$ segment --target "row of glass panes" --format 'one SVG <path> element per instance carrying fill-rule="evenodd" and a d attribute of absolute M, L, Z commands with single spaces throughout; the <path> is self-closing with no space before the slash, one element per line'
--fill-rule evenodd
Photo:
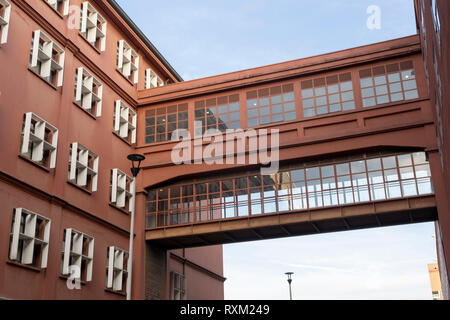
<path fill-rule="evenodd" d="M 258 214 L 332 206 L 421 195 L 433 193 L 430 169 L 424 153 L 415 153 L 375 158 L 329 165 L 285 171 L 269 176 L 253 175 L 228 179 L 220 181 L 200 183 L 150 190 L 147 200 L 147 227 L 193 222 L 195 213 L 197 221 L 223 219 Z"/>

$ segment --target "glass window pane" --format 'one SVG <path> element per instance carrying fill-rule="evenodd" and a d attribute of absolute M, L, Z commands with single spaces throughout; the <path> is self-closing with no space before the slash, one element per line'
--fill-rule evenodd
<path fill-rule="evenodd" d="M 257 106 L 257 100 L 255 99 L 250 99 L 252 100 L 247 100 L 247 108 L 256 108 Z"/>
<path fill-rule="evenodd" d="M 308 100 L 303 100 L 302 103 L 303 107 L 306 108 L 313 107 L 314 105 L 314 99 L 306 99 Z"/>
<path fill-rule="evenodd" d="M 382 159 L 383 163 L 384 170 L 385 169 L 397 168 L 396 167 L 396 161 L 395 156 L 391 156 L 393 157 L 386 157 Z"/>
<path fill-rule="evenodd" d="M 294 99 L 294 92 L 287 92 L 289 93 L 285 93 L 284 92 L 283 97 L 284 102 L 289 101 L 293 101 Z"/>
<path fill-rule="evenodd" d="M 380 86 L 376 87 L 376 92 L 377 96 L 379 95 L 383 95 L 387 94 L 388 90 L 387 91 L 387 86 L 385 85 Z"/>
<path fill-rule="evenodd" d="M 386 83 L 386 78 L 383 74 L 383 76 L 378 76 L 374 78 L 375 85 L 387 84 Z"/>
<path fill-rule="evenodd" d="M 409 166 L 413 165 L 412 164 L 412 158 L 410 154 L 404 154 L 406 155 L 401 155 L 397 156 L 398 162 L 400 167 Z"/>
<path fill-rule="evenodd" d="M 346 91 L 354 89 L 352 87 L 352 82 L 350 81 L 346 81 L 348 82 L 343 82 L 340 84 L 341 88 L 341 91 Z"/>
<path fill-rule="evenodd" d="M 315 116 L 315 110 L 313 109 L 304 109 L 304 117 L 310 117 Z"/>
<path fill-rule="evenodd" d="M 405 90 L 417 89 L 415 88 L 417 88 L 416 80 L 411 80 L 407 81 L 404 81 L 403 84 Z"/>
<path fill-rule="evenodd" d="M 405 99 L 407 100 L 416 99 L 420 96 L 418 96 L 418 91 L 416 90 L 411 90 L 413 91 L 408 91 L 404 93 L 405 95 Z"/>
<path fill-rule="evenodd" d="M 349 164 L 347 163 L 343 163 L 345 164 L 340 164 L 336 165 L 336 171 L 337 175 L 343 175 L 348 174 L 350 173 Z"/>
<path fill-rule="evenodd" d="M 354 101 L 348 101 L 350 102 L 346 102 L 342 103 L 342 107 L 344 111 L 351 110 L 355 109 L 355 106 Z"/>
<path fill-rule="evenodd" d="M 382 104 L 389 103 L 389 96 L 387 95 L 383 96 L 377 96 L 377 104 Z"/>
<path fill-rule="evenodd" d="M 332 103 L 339 103 L 340 101 L 340 95 L 338 94 L 334 94 L 336 95 L 330 95 L 329 98 L 329 102 Z"/>
<path fill-rule="evenodd" d="M 351 169 L 352 173 L 361 173 L 366 171 L 365 165 L 365 161 L 363 160 L 359 161 L 357 161 L 351 162 Z"/>
<path fill-rule="evenodd" d="M 280 113 L 284 112 L 283 111 L 281 103 L 280 105 L 272 105 L 272 113 L 275 114 Z"/>
<path fill-rule="evenodd" d="M 368 99 L 363 99 L 363 105 L 364 107 L 368 107 L 375 106 L 376 105 L 375 100 L 375 98 L 366 98 Z"/>
<path fill-rule="evenodd" d="M 327 104 L 327 99 L 325 95 L 324 97 L 322 97 L 316 98 L 316 106 L 323 106 Z"/>
<path fill-rule="evenodd" d="M 327 166 L 321 167 L 321 170 L 322 178 L 333 177 L 335 175 L 334 170 L 334 166 L 330 165 L 331 166 Z"/>
<path fill-rule="evenodd" d="M 360 83 L 362 88 L 370 87 L 373 86 L 373 81 L 371 77 L 369 78 L 364 78 L 360 79 Z"/>
<path fill-rule="evenodd" d="M 315 88 L 315 96 L 318 97 L 316 96 L 321 96 L 326 95 L 325 87 L 317 87 L 319 88 Z"/>
<path fill-rule="evenodd" d="M 330 112 L 337 112 L 341 111 L 341 105 L 339 104 L 333 104 L 331 105 L 330 106 Z"/>
<path fill-rule="evenodd" d="M 314 96 L 313 91 L 313 89 L 304 89 L 306 90 L 302 90 L 302 96 L 303 100 L 305 98 L 310 98 Z"/>
<path fill-rule="evenodd" d="M 388 77 L 388 79 L 390 83 L 395 82 L 399 82 L 400 80 L 400 74 L 398 73 L 392 73 L 394 74 L 389 74 Z"/>
<path fill-rule="evenodd" d="M 294 111 L 296 108 L 295 102 L 288 102 L 290 103 L 285 103 L 284 106 L 284 110 L 287 111 Z"/>
<path fill-rule="evenodd" d="M 404 93 L 401 92 L 397 93 L 391 94 L 391 101 L 393 102 L 402 101 L 403 99 L 403 94 Z"/>
<path fill-rule="evenodd" d="M 291 177 L 292 181 L 303 181 L 305 180 L 304 173 L 304 169 L 300 169 L 298 170 L 292 170 L 291 173 Z"/>
<path fill-rule="evenodd" d="M 393 83 L 395 84 L 391 84 L 389 85 L 390 91 L 391 93 L 400 92 L 402 91 L 402 87 L 400 83 Z"/>
<path fill-rule="evenodd" d="M 296 113 L 294 112 L 288 112 L 290 113 L 286 113 L 285 116 L 285 121 L 294 120 L 296 119 Z"/>
<path fill-rule="evenodd" d="M 328 94 L 331 94 L 339 92 L 339 88 L 337 84 L 336 85 L 332 85 L 328 86 Z"/>
<path fill-rule="evenodd" d="M 402 71 L 402 79 L 405 80 L 415 79 L 415 74 L 414 70 L 405 70 L 407 71 Z"/>

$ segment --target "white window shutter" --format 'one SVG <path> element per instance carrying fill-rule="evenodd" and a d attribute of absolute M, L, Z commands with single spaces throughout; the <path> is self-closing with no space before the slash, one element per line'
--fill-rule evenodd
<path fill-rule="evenodd" d="M 117 199 L 117 195 L 118 175 L 118 169 L 114 169 L 113 168 L 112 173 L 111 198 L 111 202 L 114 203 L 115 203 Z"/>
<path fill-rule="evenodd" d="M 137 114 L 135 113 L 132 118 L 132 123 L 133 129 L 131 133 L 132 137 L 131 138 L 131 142 L 132 144 L 136 143 L 136 136 L 137 120 Z"/>
<path fill-rule="evenodd" d="M 95 172 L 95 174 L 93 178 L 92 179 L 92 192 L 93 192 L 97 191 L 98 175 L 98 170 L 99 158 L 98 156 L 94 159 L 93 168 L 92 168 Z"/>
<path fill-rule="evenodd" d="M 88 2 L 83 2 L 82 4 L 82 8 L 80 13 L 81 17 L 80 32 L 82 33 L 86 33 L 87 29 L 87 25 L 88 9 Z"/>
<path fill-rule="evenodd" d="M 63 51 L 60 55 L 58 64 L 60 65 L 62 69 L 58 72 L 57 87 L 63 86 L 62 85 L 63 83 L 64 67 L 65 54 Z"/>
<path fill-rule="evenodd" d="M 72 142 L 71 156 L 70 165 L 69 180 L 74 181 L 76 180 L 76 172 L 78 153 L 78 143 L 74 142 L 73 144 Z"/>
<path fill-rule="evenodd" d="M 56 167 L 57 148 L 58 140 L 58 131 L 54 131 L 56 132 L 53 132 L 52 145 L 55 149 L 51 152 L 50 161 L 50 168 L 52 169 Z"/>
<path fill-rule="evenodd" d="M 113 284 L 114 268 L 114 261 L 115 251 L 115 247 L 111 246 L 108 249 L 109 253 L 108 262 L 107 284 L 107 288 L 113 288 Z"/>
<path fill-rule="evenodd" d="M 97 107 L 96 113 L 97 117 L 99 117 L 101 116 L 102 108 L 102 99 L 103 85 L 99 85 L 97 95 L 98 96 L 100 100 L 97 104 L 96 109 Z"/>
<path fill-rule="evenodd" d="M 132 178 L 132 181 L 130 183 L 130 191 L 131 195 L 129 201 L 129 210 L 131 213 L 134 209 L 135 204 L 134 197 L 135 196 L 133 192 L 131 192 L 135 190 L 136 179 L 134 178 Z"/>
<path fill-rule="evenodd" d="M 123 64 L 124 46 L 124 40 L 119 40 L 118 49 L 118 57 L 117 66 L 119 69 L 123 68 Z"/>
<path fill-rule="evenodd" d="M 23 132 L 23 139 L 22 144 L 21 153 L 24 154 L 28 153 L 29 149 L 30 135 L 31 131 L 31 127 L 32 113 L 30 112 L 25 114 L 25 120 Z"/>
<path fill-rule="evenodd" d="M 69 0 L 63 0 L 64 2 L 63 12 L 63 16 L 65 16 L 69 14 Z"/>
<path fill-rule="evenodd" d="M 46 223 L 44 231 L 44 237 L 43 239 L 45 243 L 43 246 L 42 251 L 41 264 L 41 268 L 47 268 L 48 259 L 49 243 L 50 239 L 50 235 L 51 221 L 50 220 L 46 222 Z"/>
<path fill-rule="evenodd" d="M 72 230 L 73 229 L 70 228 L 66 229 L 64 246 L 63 251 L 64 249 L 63 262 L 63 269 L 62 274 L 65 275 L 69 275 L 70 273 L 70 268 L 69 270 L 70 264 L 70 259 L 72 236 Z"/>
<path fill-rule="evenodd" d="M 25 219 L 25 227 L 24 234 L 28 237 L 32 238 L 32 240 L 25 240 L 23 245 L 22 258 L 22 263 L 26 265 L 29 265 L 33 263 L 33 257 L 34 245 L 35 241 L 34 238 L 36 227 L 37 218 L 36 215 L 32 215 L 28 214 Z"/>
<path fill-rule="evenodd" d="M 1 36 L 0 40 L 0 44 L 3 44 L 7 42 L 8 33 L 10 16 L 11 10 L 11 6 L 9 3 L 4 10 L 4 19 L 7 23 L 6 25 L 0 26 L 0 36 Z"/>
<path fill-rule="evenodd" d="M 31 63 L 30 67 L 35 67 L 37 66 L 39 50 L 40 31 L 41 30 L 35 30 L 33 34 L 33 43 L 32 54 Z"/>
<path fill-rule="evenodd" d="M 77 101 L 81 101 L 82 97 L 82 93 L 83 77 L 83 67 L 79 67 L 76 72 L 77 72 L 77 83 L 74 85 L 76 85 L 75 100 Z"/>
<path fill-rule="evenodd" d="M 89 244 L 88 255 L 90 259 L 88 263 L 87 268 L 86 281 L 88 282 L 92 281 L 93 262 L 94 252 L 94 239 L 90 239 Z"/>
<path fill-rule="evenodd" d="M 121 101 L 119 100 L 118 99 L 115 103 L 115 116 L 114 131 L 119 132 L 120 128 L 120 124 L 121 110 Z"/>
<path fill-rule="evenodd" d="M 14 220 L 13 235 L 11 247 L 10 252 L 10 259 L 13 260 L 17 260 L 18 256 L 18 248 L 19 242 L 20 228 L 21 222 L 22 208 L 17 208 L 15 209 L 14 210 Z"/>

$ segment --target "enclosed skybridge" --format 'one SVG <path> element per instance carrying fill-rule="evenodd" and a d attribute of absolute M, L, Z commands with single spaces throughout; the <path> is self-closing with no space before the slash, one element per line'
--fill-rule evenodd
<path fill-rule="evenodd" d="M 240 174 L 224 175 L 187 181 L 149 190 L 146 205 L 146 241 L 168 249 L 202 246 L 351 230 L 425 222 L 437 220 L 437 211 L 429 163 L 424 152 L 408 152 L 363 154 L 317 162 L 299 163 L 282 167 L 278 173 L 264 176 L 258 171 L 244 172 Z"/>

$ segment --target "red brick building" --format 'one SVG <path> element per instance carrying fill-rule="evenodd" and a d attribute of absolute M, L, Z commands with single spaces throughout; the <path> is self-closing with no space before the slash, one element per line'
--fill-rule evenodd
<path fill-rule="evenodd" d="M 448 83 L 448 27 L 441 18 L 450 13 L 446 1 L 416 1 L 418 35 L 303 59 L 185 82 L 113 0 L 69 1 L 0 0 L 1 43 L 0 48 L 0 130 L 2 154 L 0 165 L 0 198 L 3 204 L 0 226 L 4 239 L 0 241 L 0 297 L 15 299 L 123 299 L 126 285 L 131 203 L 136 199 L 136 215 L 132 283 L 134 299 L 223 299 L 223 276 L 222 244 L 235 242 L 431 221 L 437 221 L 439 256 L 444 295 L 448 287 L 447 271 L 450 230 L 448 190 L 450 181 L 444 169 L 449 158 L 446 137 L 445 87 Z M 227 129 L 279 130 L 279 173 L 260 175 L 260 165 L 250 163 L 251 152 L 248 148 L 242 151 L 245 162 L 175 165 L 171 156 L 179 141 L 171 141 L 171 134 L 177 129 L 186 129 L 192 137 L 209 129 L 217 129 L 222 140 Z M 132 152 L 147 156 L 137 180 L 137 195 L 133 200 L 127 156 Z M 74 269 L 81 272 L 81 290 L 70 290 L 66 283 Z M 203 152 L 219 140 L 201 141 L 197 136 L 190 144 Z M 237 161 L 234 149 L 229 155 Z"/>

